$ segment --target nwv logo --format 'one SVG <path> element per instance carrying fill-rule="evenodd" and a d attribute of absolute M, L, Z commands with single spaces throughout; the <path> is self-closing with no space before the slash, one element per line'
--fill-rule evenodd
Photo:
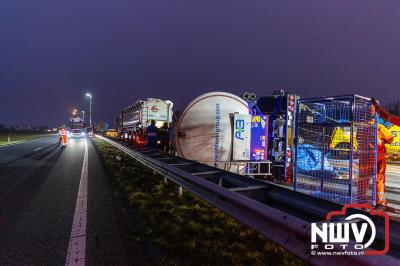
<path fill-rule="evenodd" d="M 350 204 L 344 206 L 342 210 L 330 212 L 327 216 L 327 221 L 322 223 L 311 223 L 311 250 L 354 250 L 365 251 L 364 254 L 369 255 L 387 254 L 389 247 L 389 218 L 387 214 L 380 211 L 375 211 L 369 204 Z M 374 223 L 371 219 L 370 216 L 382 216 L 385 222 L 385 248 L 382 250 L 366 250 L 375 240 L 377 231 Z M 339 222 L 332 222 L 331 219 L 337 216 L 345 216 L 348 208 L 366 208 L 370 211 L 368 216 L 367 214 L 359 213 L 353 214 L 346 217 Z M 353 237 L 354 241 L 350 238 Z M 316 254 L 313 251 L 312 254 Z"/>
<path fill-rule="evenodd" d="M 360 214 L 356 214 L 349 216 L 345 219 L 349 223 L 323 223 L 320 229 L 315 222 L 311 224 L 311 242 L 316 243 L 317 241 L 317 236 L 319 236 L 323 243 L 348 243 L 350 240 L 350 230 L 351 230 L 357 243 L 362 243 L 364 242 L 366 231 L 369 226 L 372 232 L 371 236 L 367 242 L 363 245 L 365 249 L 370 246 L 375 238 L 376 234 L 376 230 L 375 226 L 370 218 L 364 215 Z M 356 219 L 361 219 L 365 221 L 359 226 L 356 222 L 352 222 Z"/>

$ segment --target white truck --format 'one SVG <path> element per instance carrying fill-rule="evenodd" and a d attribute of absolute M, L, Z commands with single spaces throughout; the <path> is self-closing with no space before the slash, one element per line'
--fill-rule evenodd
<path fill-rule="evenodd" d="M 85 137 L 86 134 L 84 128 L 84 123 L 82 118 L 78 117 L 73 117 L 69 119 L 69 128 L 68 137 L 71 138 L 78 138 Z"/>
<path fill-rule="evenodd" d="M 156 127 L 161 128 L 165 122 L 169 124 L 172 122 L 173 110 L 172 111 L 173 104 L 171 101 L 152 98 L 149 98 L 145 100 L 140 100 L 129 106 L 123 109 L 117 119 L 118 133 L 119 138 L 124 140 L 129 143 L 136 144 L 145 144 L 147 140 L 147 128 L 153 119 L 156 123 Z"/>

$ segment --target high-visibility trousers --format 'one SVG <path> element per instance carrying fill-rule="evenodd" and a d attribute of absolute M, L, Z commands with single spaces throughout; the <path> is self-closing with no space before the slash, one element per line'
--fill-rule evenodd
<path fill-rule="evenodd" d="M 385 193 L 386 169 L 386 159 L 385 157 L 381 158 L 378 157 L 377 174 L 376 194 L 377 204 L 383 205 L 386 206 L 387 202 L 385 197 Z"/>
<path fill-rule="evenodd" d="M 65 146 L 67 145 L 67 135 L 61 135 L 62 145 Z"/>

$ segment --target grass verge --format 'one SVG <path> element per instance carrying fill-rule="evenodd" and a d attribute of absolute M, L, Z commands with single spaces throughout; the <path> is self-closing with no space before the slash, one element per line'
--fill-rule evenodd
<path fill-rule="evenodd" d="M 305 265 L 302 261 L 274 243 L 269 241 L 253 230 L 249 229 L 205 202 L 185 191 L 181 198 L 177 193 L 178 187 L 170 181 L 166 185 L 160 176 L 155 175 L 152 171 L 109 144 L 96 138 L 92 139 L 105 166 L 107 172 L 111 179 L 112 186 L 118 191 L 117 196 L 128 205 L 128 214 L 136 217 L 132 220 L 140 220 L 139 226 L 130 225 L 128 245 L 127 249 L 137 253 L 141 250 L 135 257 L 142 256 L 142 262 L 170 265 Z M 152 259 L 146 258 L 145 244 L 150 244 L 155 252 L 151 252 Z"/>
<path fill-rule="evenodd" d="M 41 138 L 49 136 L 49 134 L 43 133 L 23 133 L 13 132 L 11 133 L 0 133 L 0 145 L 2 145 L 10 143 L 25 141 Z M 8 138 L 10 135 L 10 142 L 8 142 Z"/>

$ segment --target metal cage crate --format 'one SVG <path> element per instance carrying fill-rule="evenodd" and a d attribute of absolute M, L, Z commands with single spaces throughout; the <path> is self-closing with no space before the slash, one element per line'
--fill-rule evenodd
<path fill-rule="evenodd" d="M 297 106 L 295 141 L 295 172 L 294 189 L 301 192 L 342 204 L 355 203 L 364 203 L 375 204 L 376 192 L 377 148 L 377 118 L 369 98 L 356 95 L 303 99 L 299 100 Z"/>

